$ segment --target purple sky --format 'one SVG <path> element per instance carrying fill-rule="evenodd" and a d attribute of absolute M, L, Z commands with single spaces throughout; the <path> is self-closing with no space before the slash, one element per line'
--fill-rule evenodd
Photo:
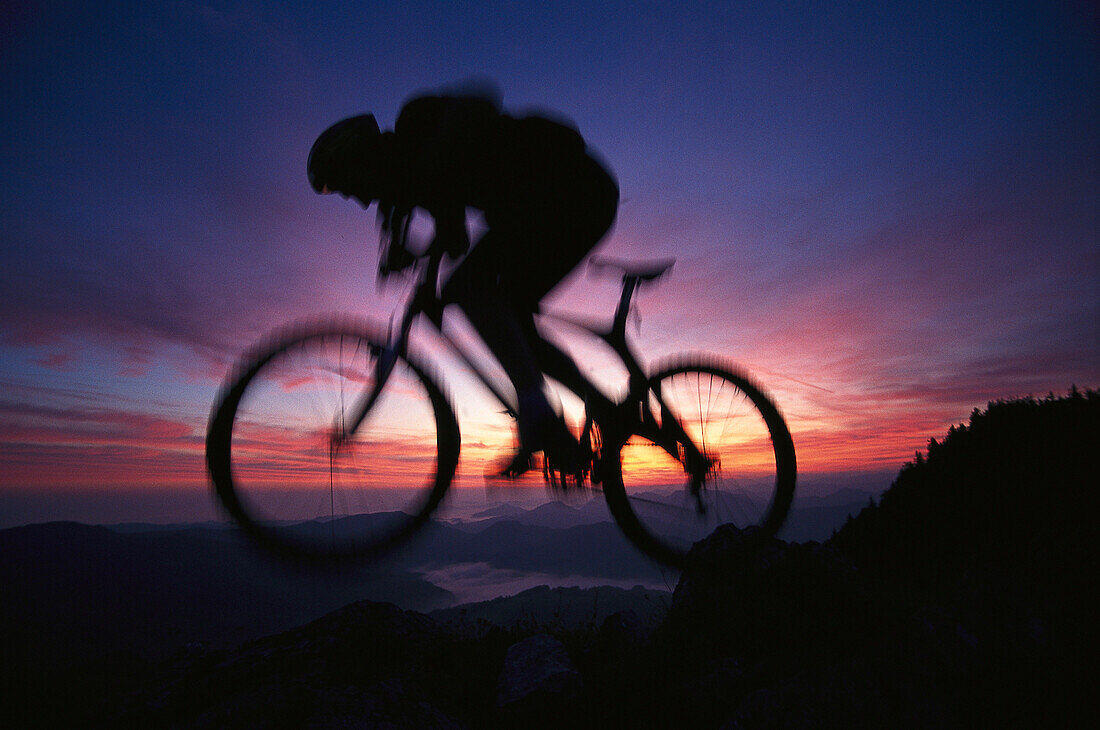
<path fill-rule="evenodd" d="M 550 108 L 572 119 L 618 175 L 624 200 L 605 254 L 679 258 L 667 282 L 639 296 L 641 351 L 656 357 L 687 349 L 718 352 L 755 372 L 784 409 L 806 472 L 895 469 L 928 441 L 990 399 L 1100 385 L 1100 201 L 1098 16 L 1087 2 L 874 4 L 634 2 L 616 3 L 160 3 L 15 2 L 0 9 L 0 190 L 0 488 L 6 497 L 75 489 L 205 487 L 200 451 L 204 423 L 220 381 L 237 355 L 262 333 L 294 318 L 334 310 L 389 315 L 400 290 L 375 293 L 376 241 L 373 212 L 310 192 L 303 169 L 309 146 L 321 129 L 349 114 L 372 110 L 386 126 L 409 95 L 476 77 L 494 80 L 508 109 Z M 579 278 L 554 298 L 569 309 L 605 313 L 613 306 L 615 284 Z"/>

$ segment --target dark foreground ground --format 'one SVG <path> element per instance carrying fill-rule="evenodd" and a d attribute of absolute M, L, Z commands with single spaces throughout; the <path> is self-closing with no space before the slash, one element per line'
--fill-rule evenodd
<path fill-rule="evenodd" d="M 521 602 L 419 613 L 376 602 L 355 602 L 299 628 L 233 646 L 193 646 L 159 661 L 110 656 L 61 675 L 19 673 L 8 666 L 4 679 L 6 726 L 281 727 L 1061 727 L 1086 714 L 1092 672 L 1091 615 L 1083 597 L 1095 580 L 1096 467 L 1091 455 L 1100 438 L 1100 395 L 1074 393 L 1067 397 L 993 403 L 904 468 L 878 504 L 867 508 L 824 544 L 771 541 L 749 548 L 750 536 L 724 527 L 694 549 L 716 568 L 686 572 L 672 595 L 642 590 L 617 592 L 613 609 L 591 591 L 534 593 L 524 598 L 542 607 L 525 612 Z"/>

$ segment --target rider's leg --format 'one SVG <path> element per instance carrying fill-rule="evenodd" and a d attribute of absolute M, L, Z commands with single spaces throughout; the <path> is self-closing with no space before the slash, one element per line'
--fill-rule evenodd
<path fill-rule="evenodd" d="M 490 231 L 479 241 L 465 261 L 456 269 L 443 288 L 443 300 L 458 304 L 492 353 L 500 363 L 516 390 L 518 405 L 517 416 L 522 449 L 528 452 L 544 450 L 549 442 L 560 442 L 560 432 L 567 432 L 548 400 L 544 391 L 545 383 L 533 346 L 537 338 L 533 323 L 533 310 L 537 305 L 537 298 L 524 301 L 514 293 L 518 280 L 523 278 L 516 273 L 517 242 L 496 231 Z"/>
<path fill-rule="evenodd" d="M 502 475 L 512 477 L 520 475 L 532 467 L 531 454 L 542 451 L 558 473 L 577 474 L 581 467 L 580 447 L 563 420 L 549 403 L 544 390 L 545 380 L 535 360 L 530 335 L 534 330 L 532 321 L 530 328 L 524 326 L 524 320 L 532 320 L 532 314 L 519 312 L 504 301 L 490 302 L 482 300 L 459 303 L 467 316 L 507 373 L 516 390 L 518 403 L 517 424 L 520 442 L 519 452 L 501 470 Z"/>
<path fill-rule="evenodd" d="M 563 280 L 604 236 L 614 219 L 619 190 L 613 179 L 595 161 L 583 156 L 575 159 L 544 161 L 541 174 L 533 175 L 546 188 L 513 210 L 485 215 L 490 228 L 448 280 L 442 291 L 443 301 L 458 303 L 507 373 L 517 391 L 519 406 L 519 429 L 523 448 L 529 451 L 546 450 L 570 452 L 579 462 L 579 447 L 545 397 L 541 357 L 548 356 L 548 365 L 565 373 L 556 351 L 548 354 L 534 326 L 533 315 L 543 297 Z M 559 454 L 559 461 L 569 461 L 569 454 Z"/>
<path fill-rule="evenodd" d="M 521 313 L 504 301 L 485 298 L 470 298 L 458 303 L 489 349 L 499 361 L 517 392 L 522 441 L 525 421 L 533 424 L 554 418 L 554 412 L 543 391 L 545 381 L 534 354 L 531 341 Z M 531 444 L 524 443 L 529 449 Z"/>

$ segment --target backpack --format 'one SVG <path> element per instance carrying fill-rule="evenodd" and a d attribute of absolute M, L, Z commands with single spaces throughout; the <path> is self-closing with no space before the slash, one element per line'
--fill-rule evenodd
<path fill-rule="evenodd" d="M 554 121 L 541 116 L 530 115 L 515 120 L 516 134 L 524 142 L 535 145 L 544 152 L 555 154 L 579 154 L 584 152 L 586 148 L 586 143 L 578 130 L 568 121 Z"/>

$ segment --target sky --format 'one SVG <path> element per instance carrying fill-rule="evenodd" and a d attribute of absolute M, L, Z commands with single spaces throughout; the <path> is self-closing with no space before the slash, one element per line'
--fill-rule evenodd
<path fill-rule="evenodd" d="M 589 2 L 6 2 L 0 12 L 0 499 L 5 525 L 32 519 L 173 519 L 186 511 L 178 495 L 208 493 L 202 455 L 205 423 L 222 380 L 249 344 L 286 322 L 328 311 L 386 318 L 400 302 L 401 287 L 378 288 L 375 216 L 333 196 L 313 195 L 303 169 L 311 143 L 333 121 L 369 110 L 387 127 L 410 96 L 478 79 L 495 83 L 508 110 L 549 109 L 572 120 L 619 179 L 622 197 L 617 224 L 599 252 L 626 258 L 678 258 L 668 278 L 638 294 L 637 349 L 654 361 L 684 350 L 716 353 L 753 373 L 779 405 L 791 428 L 806 484 L 821 476 L 894 472 L 929 441 L 992 399 L 1100 386 L 1100 107 L 1100 27 L 1094 4 L 1067 0 L 1035 3 Z M 617 294 L 616 282 L 576 276 L 551 295 L 548 305 L 591 314 L 610 314 Z M 460 423 L 478 423 L 478 398 L 458 375 L 454 394 Z M 591 365 L 613 380 L 616 371 L 596 357 Z"/>

